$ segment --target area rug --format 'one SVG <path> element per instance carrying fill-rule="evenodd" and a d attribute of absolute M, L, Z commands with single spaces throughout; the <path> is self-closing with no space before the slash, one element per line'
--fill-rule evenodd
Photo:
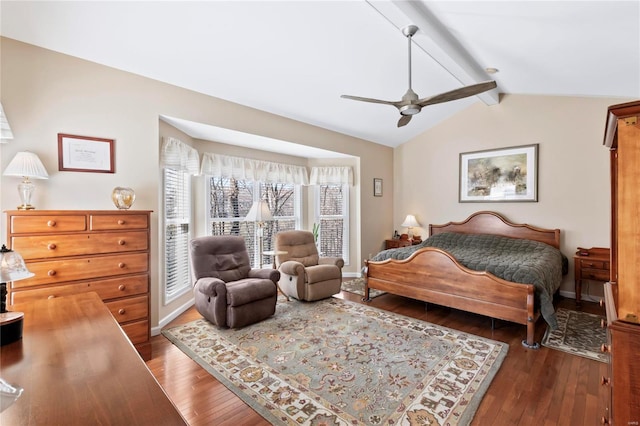
<path fill-rule="evenodd" d="M 346 281 L 342 283 L 341 290 L 353 293 L 364 296 L 365 282 L 365 278 L 358 278 L 350 281 Z M 384 294 L 386 294 L 386 292 L 379 290 L 374 289 L 370 289 L 370 298 L 374 298 Z"/>
<path fill-rule="evenodd" d="M 293 425 L 392 425 L 396 424 L 469 425 L 484 394 L 506 355 L 508 348 L 506 344 L 337 298 L 330 298 L 313 303 L 294 301 L 278 303 L 275 315 L 265 321 L 237 330 L 221 329 L 202 319 L 163 331 L 165 336 L 272 424 Z"/>
<path fill-rule="evenodd" d="M 555 331 L 551 331 L 548 327 L 542 341 L 542 345 L 554 349 L 595 360 L 603 362 L 608 362 L 608 355 L 601 352 L 601 345 L 606 342 L 606 329 L 601 327 L 601 320 L 606 317 L 593 314 L 559 308 L 556 313 L 558 323 L 558 327 Z"/>

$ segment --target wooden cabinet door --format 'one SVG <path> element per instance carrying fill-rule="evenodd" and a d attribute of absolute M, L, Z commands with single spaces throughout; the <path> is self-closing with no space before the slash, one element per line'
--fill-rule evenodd
<path fill-rule="evenodd" d="M 640 186 L 640 173 L 639 169 L 640 159 L 640 117 L 636 116 L 635 120 L 628 118 L 618 119 L 617 177 L 617 255 L 618 279 L 618 316 L 620 320 L 636 323 L 640 323 L 640 221 L 638 217 L 640 210 L 640 197 L 638 193 Z"/>

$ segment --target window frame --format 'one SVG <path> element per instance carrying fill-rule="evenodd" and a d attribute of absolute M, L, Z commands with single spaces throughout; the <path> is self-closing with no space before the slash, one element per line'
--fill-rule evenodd
<path fill-rule="evenodd" d="M 193 198 L 192 195 L 192 176 L 186 172 L 173 169 L 169 167 L 162 167 L 162 197 L 163 207 L 162 224 L 163 240 L 162 259 L 163 297 L 164 307 L 190 291 L 192 285 L 191 281 L 189 253 L 188 243 L 192 237 L 193 226 L 192 221 Z M 186 242 L 186 246 L 181 248 L 185 259 L 179 259 L 180 262 L 186 262 L 186 277 L 182 277 L 184 280 L 183 284 L 179 285 L 169 294 L 169 284 L 167 256 L 169 251 L 170 239 L 168 233 L 168 227 L 173 225 L 187 225 Z M 181 183 L 182 189 L 181 206 L 182 216 L 174 218 L 168 218 L 167 200 L 167 171 L 169 170 L 182 175 Z"/>
<path fill-rule="evenodd" d="M 345 266 L 349 266 L 350 243 L 349 245 L 350 237 L 349 215 L 350 201 L 349 184 L 319 184 L 314 186 L 314 206 L 314 223 L 321 223 L 321 218 L 327 218 L 332 219 L 339 218 L 343 218 L 343 237 L 342 256 Z M 341 186 L 343 195 L 342 200 L 342 215 L 321 215 L 320 209 L 321 203 L 321 190 L 322 186 Z M 320 235 L 322 234 L 322 227 L 320 227 Z"/>

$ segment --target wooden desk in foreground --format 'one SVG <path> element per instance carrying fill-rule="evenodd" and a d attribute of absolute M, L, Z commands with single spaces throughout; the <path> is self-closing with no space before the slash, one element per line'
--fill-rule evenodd
<path fill-rule="evenodd" d="M 178 425 L 187 423 L 150 372 L 107 308 L 95 292 L 71 296 L 42 300 L 26 304 L 12 306 L 11 310 L 24 312 L 24 328 L 22 340 L 3 346 L 0 352 L 0 377 L 12 385 L 22 387 L 24 391 L 17 401 L 0 413 L 0 425 L 98 424 L 105 425 Z"/>

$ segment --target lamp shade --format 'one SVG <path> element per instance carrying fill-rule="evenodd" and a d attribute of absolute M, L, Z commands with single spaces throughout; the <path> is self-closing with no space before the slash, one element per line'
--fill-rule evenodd
<path fill-rule="evenodd" d="M 405 227 L 419 227 L 421 226 L 416 219 L 414 215 L 408 214 L 410 215 L 407 215 L 404 221 L 400 226 Z"/>
<path fill-rule="evenodd" d="M 257 222 L 261 222 L 268 221 L 273 219 L 268 204 L 264 201 L 257 201 L 254 202 L 245 218 L 245 221 Z"/>
<path fill-rule="evenodd" d="M 3 244 L 0 250 L 0 282 L 4 283 L 29 278 L 34 276 L 34 274 L 28 270 L 21 255 L 9 249 Z"/>
<path fill-rule="evenodd" d="M 21 152 L 18 152 L 3 173 L 6 176 L 12 176 L 27 177 L 35 179 L 48 179 L 48 174 L 42 162 L 36 154 L 28 151 Z"/>
<path fill-rule="evenodd" d="M 13 139 L 12 131 L 5 113 L 1 103 L 0 104 L 0 143 L 6 143 L 6 140 Z"/>

